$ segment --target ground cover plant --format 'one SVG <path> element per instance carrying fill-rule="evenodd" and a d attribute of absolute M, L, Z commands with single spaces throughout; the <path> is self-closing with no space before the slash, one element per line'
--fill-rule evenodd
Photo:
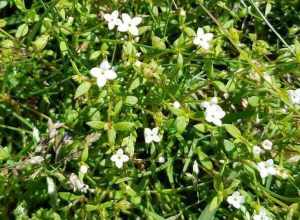
<path fill-rule="evenodd" d="M 300 162 L 300 106 L 300 45 L 298 39 L 300 27 L 300 1 L 265 0 L 97 0 L 0 0 L 0 219 L 136 219 L 263 220 L 280 219 L 295 220 L 300 218 Z"/>

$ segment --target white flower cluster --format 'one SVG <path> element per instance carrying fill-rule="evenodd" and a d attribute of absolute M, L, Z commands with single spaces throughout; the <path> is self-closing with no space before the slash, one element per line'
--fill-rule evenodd
<path fill-rule="evenodd" d="M 139 31 L 137 26 L 142 22 L 142 18 L 140 17 L 135 17 L 131 18 L 127 13 L 123 13 L 121 16 L 121 20 L 119 17 L 119 12 L 115 10 L 110 14 L 104 14 L 104 19 L 107 21 L 109 30 L 111 30 L 117 27 L 117 30 L 121 32 L 128 32 L 134 36 L 135 36 L 139 35 Z"/>

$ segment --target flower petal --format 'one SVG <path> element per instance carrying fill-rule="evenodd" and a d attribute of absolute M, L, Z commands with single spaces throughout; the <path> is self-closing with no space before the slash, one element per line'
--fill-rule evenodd
<path fill-rule="evenodd" d="M 122 17 L 123 22 L 128 24 L 132 22 L 132 20 L 130 16 L 126 13 L 124 13 L 123 12 Z"/>
<path fill-rule="evenodd" d="M 101 88 L 105 85 L 107 80 L 105 76 L 103 75 L 102 75 L 98 77 L 97 80 L 97 85 Z"/>
<path fill-rule="evenodd" d="M 107 79 L 112 80 L 118 77 L 117 76 L 117 75 L 115 71 L 113 70 L 108 70 L 104 72 L 104 75 Z"/>
<path fill-rule="evenodd" d="M 123 167 L 123 161 L 122 160 L 119 160 L 115 161 L 115 165 L 116 165 L 118 169 L 119 167 L 119 169 Z"/>
<path fill-rule="evenodd" d="M 140 17 L 134 17 L 132 20 L 132 24 L 136 26 L 138 25 L 142 22 L 142 18 Z"/>
<path fill-rule="evenodd" d="M 100 65 L 100 68 L 103 70 L 108 70 L 112 67 L 111 66 L 107 60 L 103 60 Z"/>
<path fill-rule="evenodd" d="M 129 26 L 128 32 L 129 31 L 133 36 L 137 36 L 139 33 L 139 31 L 137 27 L 135 26 Z"/>
<path fill-rule="evenodd" d="M 92 76 L 97 78 L 102 75 L 102 70 L 100 68 L 96 67 L 95 67 L 91 69 L 90 72 L 90 73 Z"/>

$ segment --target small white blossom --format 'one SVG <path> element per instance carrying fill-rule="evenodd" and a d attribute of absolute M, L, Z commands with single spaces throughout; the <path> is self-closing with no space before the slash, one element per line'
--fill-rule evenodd
<path fill-rule="evenodd" d="M 86 165 L 84 164 L 80 166 L 80 168 L 79 172 L 83 174 L 86 174 L 88 170 L 89 167 Z"/>
<path fill-rule="evenodd" d="M 107 60 L 103 60 L 100 65 L 100 67 L 95 67 L 90 70 L 90 74 L 97 79 L 97 84 L 100 88 L 104 86 L 106 84 L 107 80 L 112 80 L 118 77 L 115 71 L 111 66 Z"/>
<path fill-rule="evenodd" d="M 69 178 L 70 183 L 73 188 L 74 193 L 75 191 L 79 191 L 83 193 L 87 193 L 87 192 L 89 188 L 89 186 L 83 183 L 83 181 L 79 179 L 77 175 L 73 173 L 72 173 Z"/>
<path fill-rule="evenodd" d="M 259 156 L 259 155 L 264 153 L 264 150 L 260 147 L 256 145 L 254 146 L 253 147 L 252 151 L 255 156 Z"/>
<path fill-rule="evenodd" d="M 266 210 L 264 208 L 260 208 L 259 212 L 258 213 L 253 215 L 253 220 L 271 220 L 271 219 L 267 214 Z"/>
<path fill-rule="evenodd" d="M 30 160 L 29 158 L 27 162 L 33 165 L 39 164 L 43 162 L 44 160 L 45 159 L 41 156 L 33 156 L 35 157 L 31 157 Z"/>
<path fill-rule="evenodd" d="M 118 168 L 122 168 L 123 167 L 123 163 L 127 162 L 129 159 L 129 157 L 128 156 L 124 154 L 122 149 L 118 149 L 116 153 L 113 156 L 112 154 L 111 161 L 113 161 Z"/>
<path fill-rule="evenodd" d="M 288 90 L 288 94 L 290 99 L 293 104 L 300 105 L 300 87 L 299 89 L 293 90 Z"/>
<path fill-rule="evenodd" d="M 266 150 L 272 150 L 273 143 L 269 140 L 267 139 L 265 140 L 261 143 L 262 147 Z"/>
<path fill-rule="evenodd" d="M 210 48 L 210 42 L 213 38 L 213 34 L 211 33 L 204 33 L 204 32 L 203 28 L 198 28 L 197 31 L 197 33 L 193 41 L 194 44 L 201 47 L 206 50 Z"/>
<path fill-rule="evenodd" d="M 176 101 L 172 104 L 174 108 L 179 109 L 181 106 L 181 104 L 177 101 Z"/>
<path fill-rule="evenodd" d="M 257 164 L 257 168 L 259 172 L 262 179 L 266 178 L 268 176 L 272 175 L 276 175 L 277 172 L 276 168 L 272 159 L 268 159 L 270 160 L 260 162 Z"/>
<path fill-rule="evenodd" d="M 159 156 L 158 161 L 160 163 L 165 163 L 165 157 L 161 156 Z"/>
<path fill-rule="evenodd" d="M 194 161 L 193 164 L 192 168 L 193 172 L 197 175 L 199 174 L 199 167 L 197 161 Z"/>
<path fill-rule="evenodd" d="M 148 144 L 154 142 L 160 142 L 161 140 L 161 136 L 159 134 L 159 129 L 160 128 L 156 127 L 152 129 L 148 128 L 145 128 L 144 131 L 145 142 Z"/>
<path fill-rule="evenodd" d="M 223 110 L 217 103 L 217 98 L 215 97 L 213 98 L 212 98 L 210 102 L 208 102 L 206 101 L 201 103 L 201 105 L 204 109 L 205 107 L 205 117 L 206 121 L 210 122 L 218 126 L 221 126 L 222 124 L 222 123 L 221 119 L 225 116 L 225 112 Z"/>
<path fill-rule="evenodd" d="M 120 13 L 116 10 L 114 11 L 110 14 L 104 14 L 104 19 L 108 22 L 108 26 L 109 30 L 115 29 L 114 28 L 115 26 L 119 26 L 121 24 L 121 20 L 118 18 L 119 14 Z"/>
<path fill-rule="evenodd" d="M 131 18 L 127 13 L 123 13 L 122 16 L 122 20 L 120 24 L 118 26 L 118 31 L 123 32 L 128 32 L 135 36 L 137 36 L 139 33 L 138 27 L 137 26 L 142 22 L 142 18 L 140 17 L 135 17 Z"/>
<path fill-rule="evenodd" d="M 235 208 L 238 209 L 240 209 L 244 203 L 245 201 L 245 199 L 243 195 L 241 195 L 239 191 L 235 191 L 232 195 L 228 197 L 226 201 Z"/>

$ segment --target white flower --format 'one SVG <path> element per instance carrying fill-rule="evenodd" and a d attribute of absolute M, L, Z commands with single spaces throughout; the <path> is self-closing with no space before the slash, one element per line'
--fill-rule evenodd
<path fill-rule="evenodd" d="M 264 208 L 260 208 L 259 213 L 253 215 L 253 220 L 269 220 L 271 219 L 267 214 L 266 210 Z"/>
<path fill-rule="evenodd" d="M 30 160 L 29 158 L 27 162 L 33 165 L 39 164 L 43 162 L 44 160 L 45 159 L 41 156 L 33 156 L 35 157 L 31 157 Z"/>
<path fill-rule="evenodd" d="M 244 196 L 241 195 L 239 191 L 235 191 L 232 195 L 227 198 L 227 202 L 234 207 L 234 208 L 239 209 L 241 208 L 245 201 L 245 200 Z"/>
<path fill-rule="evenodd" d="M 115 71 L 111 66 L 107 60 L 103 60 L 100 65 L 100 67 L 95 67 L 90 70 L 90 74 L 97 79 L 97 84 L 100 88 L 104 86 L 105 85 L 107 80 L 112 80 L 118 77 Z"/>
<path fill-rule="evenodd" d="M 202 28 L 198 28 L 197 33 L 193 41 L 194 44 L 201 47 L 206 50 L 209 49 L 210 45 L 210 42 L 213 38 L 213 34 L 211 33 L 204 33 L 204 30 Z"/>
<path fill-rule="evenodd" d="M 210 122 L 218 126 L 221 126 L 222 124 L 222 123 L 221 119 L 225 116 L 225 112 L 223 110 L 217 103 L 217 98 L 215 97 L 213 98 L 212 98 L 210 102 L 208 102 L 206 101 L 201 103 L 201 106 L 206 109 L 204 115 L 205 113 L 205 117 L 206 121 Z"/>
<path fill-rule="evenodd" d="M 69 180 L 73 188 L 74 193 L 76 191 L 84 192 L 82 193 L 87 193 L 87 192 L 89 188 L 89 186 L 85 184 L 84 184 L 82 180 L 80 180 L 76 174 L 72 173 L 69 178 Z"/>
<path fill-rule="evenodd" d="M 115 26 L 119 26 L 121 24 L 121 20 L 118 18 L 119 14 L 120 13 L 116 10 L 114 11 L 110 14 L 104 14 L 104 19 L 108 22 L 108 26 L 109 30 L 112 30 Z"/>
<path fill-rule="evenodd" d="M 259 156 L 260 154 L 264 153 L 264 150 L 260 147 L 256 145 L 254 146 L 253 147 L 252 151 L 255 156 Z"/>
<path fill-rule="evenodd" d="M 128 14 L 124 13 L 122 15 L 122 20 L 120 24 L 118 26 L 118 31 L 123 32 L 128 32 L 135 36 L 139 34 L 139 31 L 137 27 L 142 21 L 142 19 L 141 17 L 137 17 L 131 18 Z"/>
<path fill-rule="evenodd" d="M 199 167 L 197 161 L 194 161 L 193 163 L 193 167 L 192 168 L 193 172 L 197 175 L 199 174 Z"/>
<path fill-rule="evenodd" d="M 148 128 L 145 128 L 144 131 L 145 142 L 148 144 L 154 142 L 160 142 L 161 140 L 161 136 L 159 134 L 159 129 L 160 128 L 156 127 L 152 129 Z"/>
<path fill-rule="evenodd" d="M 272 148 L 273 143 L 271 141 L 267 139 L 265 140 L 261 143 L 262 147 L 266 150 L 271 150 Z"/>
<path fill-rule="evenodd" d="M 123 163 L 128 161 L 129 159 L 129 157 L 127 155 L 123 154 L 123 150 L 122 149 L 118 149 L 116 153 L 113 156 L 112 154 L 111 161 L 115 162 L 115 164 L 118 168 L 122 168 L 123 167 Z"/>
<path fill-rule="evenodd" d="M 300 87 L 299 89 L 293 90 L 288 90 L 288 94 L 290 99 L 293 104 L 295 104 L 300 105 Z"/>
<path fill-rule="evenodd" d="M 89 167 L 86 165 L 84 164 L 80 166 L 80 168 L 79 172 L 83 174 L 86 174 L 88 170 Z"/>
<path fill-rule="evenodd" d="M 277 170 L 272 159 L 268 159 L 270 160 L 259 162 L 257 165 L 257 167 L 261 177 L 261 178 L 265 179 L 264 178 L 271 175 L 276 175 L 277 171 Z"/>
<path fill-rule="evenodd" d="M 181 106 L 181 104 L 177 101 L 176 101 L 172 104 L 174 108 L 179 109 Z"/>
<path fill-rule="evenodd" d="M 160 163 L 165 163 L 165 157 L 161 156 L 159 156 L 158 161 Z"/>

